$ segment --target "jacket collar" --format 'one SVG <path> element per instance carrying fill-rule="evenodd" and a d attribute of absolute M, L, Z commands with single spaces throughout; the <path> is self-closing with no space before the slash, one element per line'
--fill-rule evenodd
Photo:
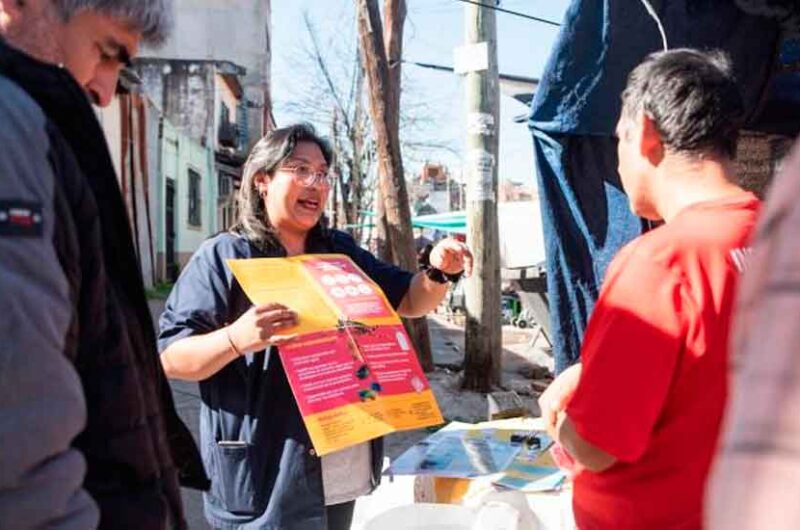
<path fill-rule="evenodd" d="M 29 87 L 56 87 L 50 94 L 57 95 L 63 98 L 65 103 L 75 103 L 79 101 L 85 105 L 89 105 L 88 97 L 69 72 L 61 66 L 41 61 L 12 46 L 0 37 L 0 73 L 21 86 L 36 99 L 36 94 L 30 92 Z"/>

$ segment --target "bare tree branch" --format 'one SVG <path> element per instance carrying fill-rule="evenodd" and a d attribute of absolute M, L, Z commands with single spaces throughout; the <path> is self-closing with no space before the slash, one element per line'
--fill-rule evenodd
<path fill-rule="evenodd" d="M 304 11 L 303 18 L 305 26 L 311 41 L 318 68 L 327 84 L 331 95 L 336 102 L 342 117 L 345 129 L 349 131 L 352 127 L 347 111 L 344 104 L 334 83 L 326 62 L 323 59 L 317 39 L 317 33 L 307 11 Z"/>

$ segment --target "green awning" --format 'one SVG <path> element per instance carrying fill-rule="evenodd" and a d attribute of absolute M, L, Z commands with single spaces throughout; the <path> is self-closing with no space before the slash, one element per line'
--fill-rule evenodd
<path fill-rule="evenodd" d="M 466 234 L 466 216 L 464 211 L 458 211 L 416 216 L 411 218 L 412 227 L 433 229 L 451 233 Z M 370 222 L 366 222 L 358 224 L 351 224 L 345 225 L 345 228 L 367 228 L 374 227 L 374 223 Z M 362 211 L 359 213 L 367 217 L 374 217 L 374 212 L 370 211 Z"/>
<path fill-rule="evenodd" d="M 448 212 L 412 217 L 412 226 L 422 228 L 426 228 L 461 234 L 466 234 L 466 215 L 464 211 L 457 211 L 453 212 Z"/>

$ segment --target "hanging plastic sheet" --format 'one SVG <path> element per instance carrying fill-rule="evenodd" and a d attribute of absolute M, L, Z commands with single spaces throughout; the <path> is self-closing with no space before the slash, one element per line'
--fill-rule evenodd
<path fill-rule="evenodd" d="M 529 122 L 533 137 L 547 255 L 547 279 L 556 370 L 561 371 L 578 359 L 583 332 L 597 296 L 608 263 L 621 246 L 641 233 L 642 222 L 631 213 L 616 170 L 616 143 L 613 134 L 620 110 L 620 97 L 629 73 L 647 54 L 662 49 L 662 38 L 655 23 L 642 3 L 631 0 L 574 0 L 567 13 L 532 106 Z M 753 114 L 759 107 L 776 60 L 780 38 L 778 21 L 747 14 L 728 0 L 650 0 L 663 25 L 670 48 L 684 47 L 724 49 L 730 56 L 748 108 Z"/>

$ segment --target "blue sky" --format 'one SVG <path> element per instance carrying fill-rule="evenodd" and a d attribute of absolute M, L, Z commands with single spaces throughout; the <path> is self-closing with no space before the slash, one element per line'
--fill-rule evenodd
<path fill-rule="evenodd" d="M 287 103 L 298 100 L 296 95 L 309 89 L 314 80 L 306 74 L 313 67 L 303 51 L 310 47 L 302 16 L 306 11 L 315 26 L 320 44 L 334 58 L 331 62 L 346 70 L 348 53 L 333 52 L 355 43 L 354 0 L 272 0 L 272 92 L 278 124 L 285 124 L 303 118 Z M 414 129 L 413 141 L 446 144 L 450 149 L 424 149 L 405 159 L 407 171 L 416 171 L 424 158 L 446 163 L 455 174 L 459 173 L 464 140 L 464 102 L 461 78 L 453 74 L 438 72 L 404 64 L 402 103 L 413 109 L 410 114 L 424 116 L 425 121 Z M 464 4 L 456 0 L 407 0 L 408 14 L 404 31 L 404 60 L 452 66 L 454 48 L 464 43 Z M 500 73 L 539 78 L 558 32 L 557 27 L 498 12 L 498 60 Z M 530 183 L 534 182 L 532 145 L 526 124 L 513 124 L 513 117 L 526 112 L 526 108 L 511 98 L 501 96 L 499 173 L 501 178 Z M 502 0 L 501 7 L 560 22 L 570 0 Z M 330 125 L 317 122 L 318 128 L 325 133 Z"/>

